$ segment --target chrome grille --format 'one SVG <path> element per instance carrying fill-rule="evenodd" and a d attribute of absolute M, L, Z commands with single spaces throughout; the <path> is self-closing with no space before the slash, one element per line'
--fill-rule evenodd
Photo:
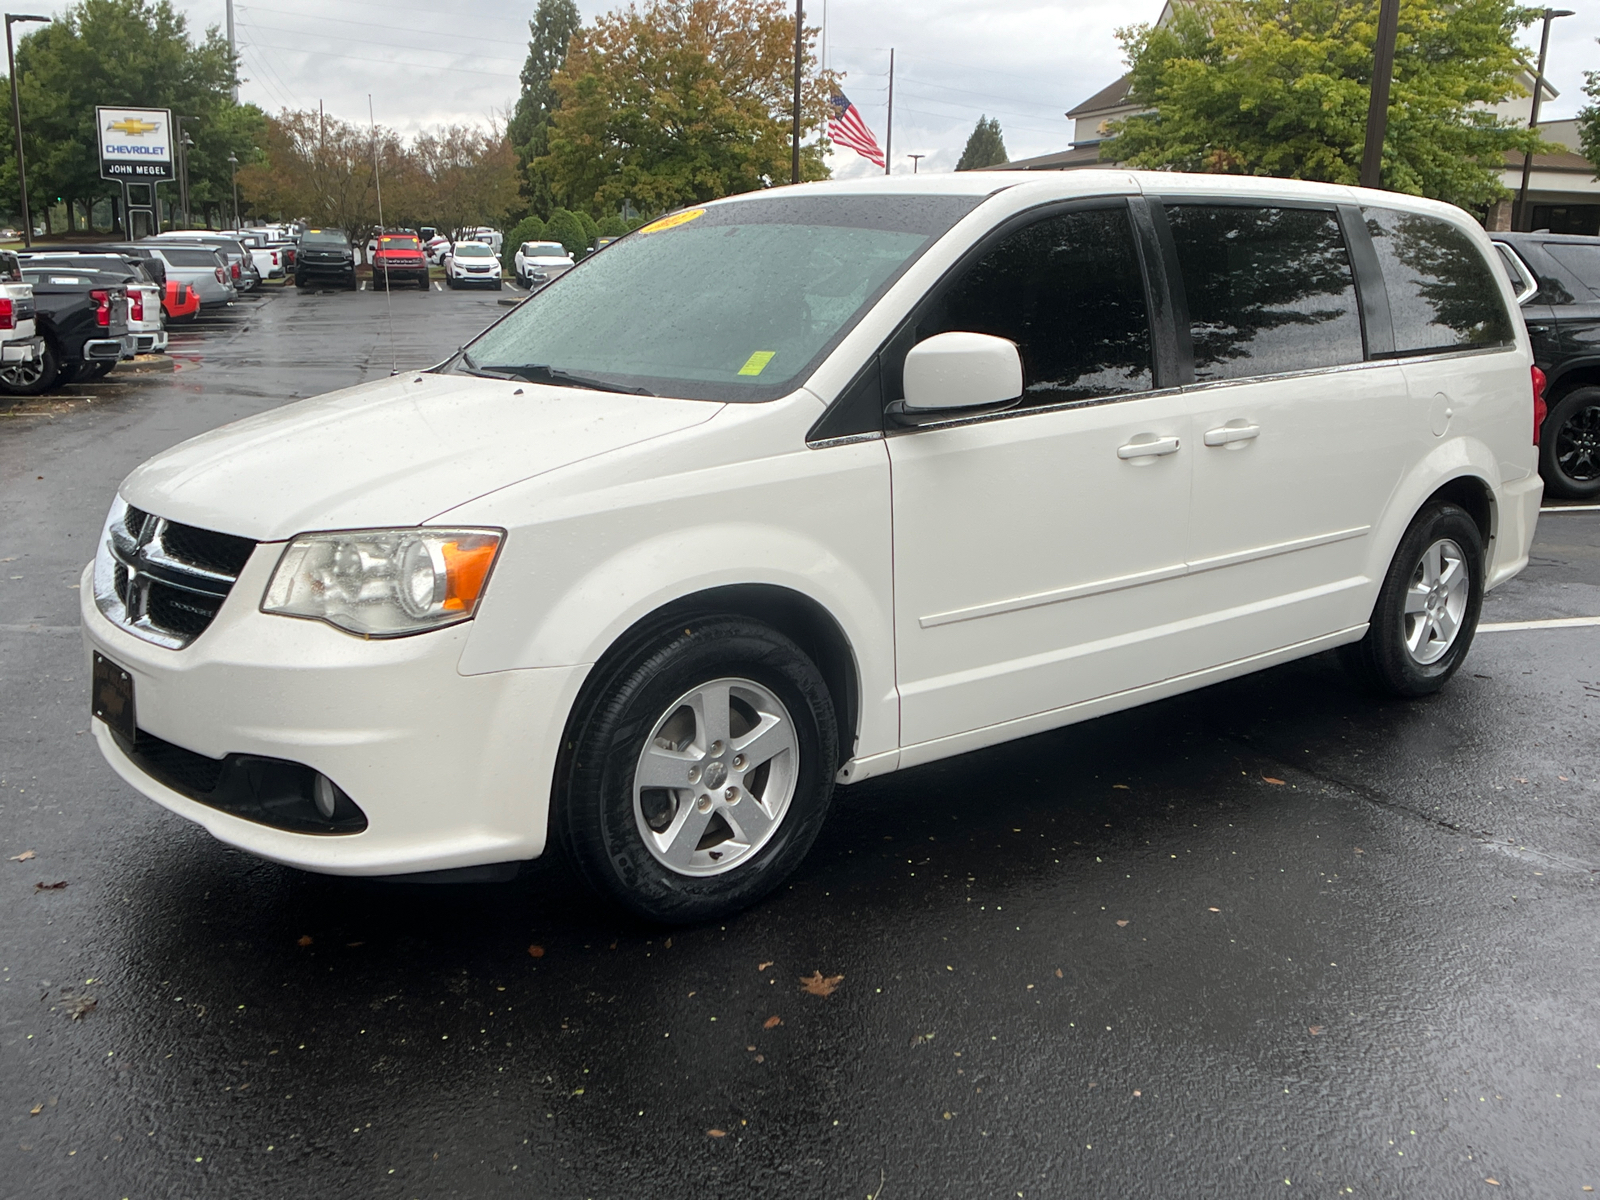
<path fill-rule="evenodd" d="M 252 540 L 173 522 L 130 506 L 118 497 L 108 517 L 95 561 L 95 595 L 98 608 L 108 619 L 141 638 L 172 649 L 185 648 L 210 625 L 254 549 Z"/>

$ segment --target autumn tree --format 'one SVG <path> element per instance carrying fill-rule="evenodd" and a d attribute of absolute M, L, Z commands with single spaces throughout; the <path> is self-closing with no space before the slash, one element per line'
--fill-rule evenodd
<path fill-rule="evenodd" d="M 407 152 L 390 130 L 373 131 L 317 112 L 287 110 L 267 120 L 266 151 L 262 161 L 239 171 L 240 193 L 259 211 L 346 231 L 357 245 L 363 247 L 378 223 L 377 190 L 374 185 L 374 145 L 378 147 L 379 162 L 402 163 Z"/>
<path fill-rule="evenodd" d="M 956 166 L 957 171 L 976 170 L 1007 163 L 1008 157 L 998 119 L 989 119 L 981 115 Z"/>
<path fill-rule="evenodd" d="M 1592 102 L 1584 107 L 1578 115 L 1578 129 L 1582 151 L 1590 163 L 1600 165 L 1600 71 L 1584 73 L 1586 81 L 1583 90 Z"/>
<path fill-rule="evenodd" d="M 524 200 L 536 215 L 547 219 L 553 208 L 549 181 L 543 169 L 533 165 L 549 151 L 549 121 L 559 101 L 551 81 L 565 61 L 570 41 L 583 23 L 573 0 L 540 0 L 529 26 L 530 38 L 527 57 L 520 76 L 521 92 L 506 131 L 509 140 L 515 151 L 519 185 Z"/>
<path fill-rule="evenodd" d="M 787 0 L 647 0 L 644 6 L 606 13 L 573 37 L 566 61 L 550 82 L 558 103 L 549 123 L 549 152 L 534 164 L 547 174 L 555 201 L 571 209 L 601 215 L 616 212 L 626 199 L 646 213 L 789 182 L 794 20 Z M 816 72 L 815 29 L 806 29 L 804 41 L 803 135 L 818 130 L 826 117 L 831 80 Z M 803 146 L 802 173 L 806 179 L 826 178 L 825 143 Z"/>
<path fill-rule="evenodd" d="M 68 201 L 120 195 L 119 185 L 99 178 L 95 105 L 167 108 L 190 119 L 183 125 L 194 141 L 188 159 L 191 207 L 226 203 L 231 194 L 229 154 L 248 164 L 259 156 L 266 130 L 264 114 L 254 107 L 236 105 L 230 97 L 237 67 L 224 37 L 212 26 L 199 41 L 192 40 L 185 17 L 167 0 L 81 0 L 19 42 L 16 57 L 32 210 L 42 216 L 59 196 Z M 11 138 L 0 140 L 6 196 L 16 196 L 16 174 Z M 3 103 L 8 124 L 11 119 L 8 88 Z"/>
<path fill-rule="evenodd" d="M 452 237 L 465 229 L 482 225 L 499 226 L 516 202 L 518 193 L 515 154 L 502 130 L 453 125 L 419 135 L 411 146 L 412 168 L 418 183 L 420 209 L 428 213 L 427 223 L 450 232 Z"/>
<path fill-rule="evenodd" d="M 1290 177 L 1352 184 L 1358 182 L 1372 76 L 1378 0 L 1187 0 L 1164 26 L 1141 25 L 1118 31 L 1132 71 L 1130 99 L 1149 110 L 1114 125 L 1101 157 L 1136 167 Z M 1502 122 L 1489 107 L 1522 93 L 1516 78 L 1523 67 L 1512 38 L 1530 17 L 1510 0 L 1402 0 L 1382 169 L 1383 187 L 1478 207 L 1502 196 L 1499 178 L 1506 151 L 1542 147 L 1536 133 Z"/>

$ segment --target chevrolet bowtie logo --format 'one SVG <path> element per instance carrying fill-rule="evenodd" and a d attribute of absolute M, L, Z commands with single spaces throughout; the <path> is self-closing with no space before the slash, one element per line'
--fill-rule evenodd
<path fill-rule="evenodd" d="M 160 127 L 158 123 L 145 121 L 135 118 L 126 118 L 108 125 L 108 131 L 119 132 L 128 136 L 140 136 L 155 131 Z"/>

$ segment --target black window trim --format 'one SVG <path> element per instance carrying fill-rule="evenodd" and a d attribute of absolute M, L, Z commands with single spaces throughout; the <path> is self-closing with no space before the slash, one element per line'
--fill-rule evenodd
<path fill-rule="evenodd" d="M 1012 214 L 994 226 L 964 251 L 922 296 L 808 431 L 806 443 L 814 449 L 930 430 L 942 430 L 984 422 L 1103 405 L 1180 391 L 1181 384 L 1164 376 L 1162 344 L 1172 345 L 1174 312 L 1152 285 L 1153 268 L 1171 274 L 1152 239 L 1147 198 L 1132 193 L 1049 200 Z M 1016 231 L 1052 217 L 1072 212 L 1126 208 L 1138 258 L 1151 339 L 1153 387 L 1142 391 L 965 415 L 903 427 L 887 422 L 883 408 L 899 396 L 889 397 L 884 390 L 885 359 L 902 358 L 914 346 L 914 328 L 929 309 L 938 303 L 974 263 Z M 862 428 L 870 405 L 875 401 L 876 427 Z M 1164 369 L 1171 371 L 1178 365 L 1170 360 Z"/>

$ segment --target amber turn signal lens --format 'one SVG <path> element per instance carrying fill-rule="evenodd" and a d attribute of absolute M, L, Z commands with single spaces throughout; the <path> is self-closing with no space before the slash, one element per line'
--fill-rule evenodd
<path fill-rule="evenodd" d="M 441 550 L 447 573 L 446 595 L 441 606 L 444 611 L 469 611 L 475 606 L 498 548 L 498 539 L 476 539 L 469 543 L 448 541 L 442 545 Z"/>

